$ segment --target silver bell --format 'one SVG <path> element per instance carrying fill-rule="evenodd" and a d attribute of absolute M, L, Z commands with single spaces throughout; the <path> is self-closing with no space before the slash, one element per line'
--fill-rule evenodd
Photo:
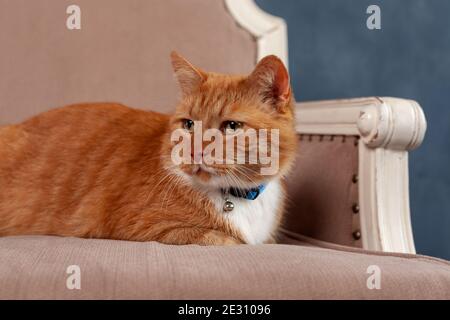
<path fill-rule="evenodd" d="M 232 201 L 226 200 L 224 204 L 223 209 L 225 212 L 229 212 L 233 210 L 234 209 L 234 205 Z"/>

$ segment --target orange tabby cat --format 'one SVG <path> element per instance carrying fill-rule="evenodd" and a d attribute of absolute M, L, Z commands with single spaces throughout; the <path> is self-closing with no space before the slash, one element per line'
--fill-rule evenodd
<path fill-rule="evenodd" d="M 283 178 L 293 161 L 296 143 L 293 108 L 288 73 L 280 60 L 274 56 L 264 57 L 249 76 L 233 76 L 205 72 L 193 66 L 183 58 L 173 52 L 172 63 L 183 94 L 173 116 L 134 109 L 116 103 L 99 103 L 72 105 L 40 114 L 20 124 L 0 128 L 0 236 L 33 234 L 164 242 L 171 244 L 187 244 L 216 245 L 247 243 L 253 244 L 271 242 L 281 218 L 284 203 Z M 279 129 L 279 171 L 270 175 L 261 175 L 258 170 L 265 166 L 261 163 L 227 164 L 208 165 L 202 164 L 174 164 L 171 154 L 175 143 L 171 141 L 171 133 L 178 128 L 190 134 L 194 125 L 194 121 L 201 121 L 203 128 L 215 128 L 231 132 L 241 129 Z M 227 188 L 253 188 L 264 184 L 265 190 L 254 200 L 226 193 Z M 200 155 L 190 154 L 194 158 Z"/>

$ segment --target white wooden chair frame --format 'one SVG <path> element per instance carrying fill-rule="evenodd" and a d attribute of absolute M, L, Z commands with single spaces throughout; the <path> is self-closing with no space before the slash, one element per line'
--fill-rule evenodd
<path fill-rule="evenodd" d="M 426 129 L 426 119 L 419 104 L 411 100 L 392 98 L 369 97 L 364 98 L 297 103 L 297 130 L 299 134 L 336 135 L 360 136 L 358 149 L 359 155 L 359 197 L 361 232 L 363 248 L 373 250 L 392 252 L 415 253 L 415 249 L 410 218 L 408 168 L 408 151 L 418 147 L 423 140 Z M 257 39 L 257 60 L 269 54 L 277 54 L 288 65 L 287 27 L 283 19 L 265 13 L 251 0 L 224 0 L 230 13 L 240 25 Z"/>

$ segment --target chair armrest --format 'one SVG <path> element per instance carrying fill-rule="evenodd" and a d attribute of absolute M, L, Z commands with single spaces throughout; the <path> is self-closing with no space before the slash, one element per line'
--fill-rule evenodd
<path fill-rule="evenodd" d="M 306 135 L 333 135 L 358 136 L 358 194 L 362 244 L 364 249 L 394 252 L 415 253 L 410 219 L 408 173 L 408 151 L 418 147 L 423 140 L 426 129 L 426 121 L 422 109 L 415 101 L 403 99 L 371 97 L 352 99 L 297 103 L 296 113 L 297 123 L 296 127 L 299 134 Z"/>

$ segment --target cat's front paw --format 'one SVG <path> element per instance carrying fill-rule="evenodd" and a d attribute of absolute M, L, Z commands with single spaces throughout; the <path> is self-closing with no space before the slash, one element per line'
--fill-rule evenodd
<path fill-rule="evenodd" d="M 242 242 L 241 241 L 222 232 L 214 230 L 210 230 L 212 231 L 208 231 L 198 240 L 197 244 L 202 245 L 221 245 L 225 246 L 230 245 L 235 245 L 242 244 Z"/>

